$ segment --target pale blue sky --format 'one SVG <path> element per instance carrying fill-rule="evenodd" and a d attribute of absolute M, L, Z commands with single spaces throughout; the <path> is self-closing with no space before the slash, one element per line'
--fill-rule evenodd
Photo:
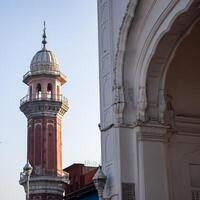
<path fill-rule="evenodd" d="M 55 53 L 59 61 L 61 70 L 68 78 L 68 83 L 63 86 L 62 92 L 69 100 L 69 110 L 65 115 L 63 119 L 63 168 L 75 162 L 95 161 L 100 162 L 100 136 L 98 128 L 99 118 L 99 99 L 98 76 L 98 66 L 97 11 L 96 0 L 51 0 L 2 0 L 0 3 L 0 52 L 1 96 L 0 100 L 1 110 L 1 116 L 0 145 L 0 199 L 13 200 L 21 200 L 26 198 L 22 187 L 18 183 L 20 170 L 23 168 L 26 158 L 26 119 L 19 109 L 19 100 L 27 94 L 27 86 L 22 81 L 23 75 L 29 70 L 29 66 L 32 58 L 37 51 L 41 49 L 41 40 L 43 21 L 46 20 L 47 32 L 47 48 Z"/>

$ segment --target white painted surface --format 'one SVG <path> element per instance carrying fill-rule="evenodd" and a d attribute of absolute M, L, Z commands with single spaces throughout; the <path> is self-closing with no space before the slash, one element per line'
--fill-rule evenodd
<path fill-rule="evenodd" d="M 191 190 L 189 184 L 190 175 L 186 173 L 188 165 L 184 164 L 179 172 L 181 160 L 175 158 L 182 157 L 190 151 L 197 151 L 200 147 L 199 141 L 194 145 L 192 136 L 186 137 L 188 141 L 185 145 L 175 143 L 177 139 L 173 132 L 167 129 L 171 126 L 173 129 L 174 123 L 169 126 L 165 126 L 166 99 L 165 94 L 165 77 L 170 56 L 183 35 L 187 30 L 193 21 L 199 17 L 199 11 L 197 5 L 197 1 L 187 0 L 141 0 L 137 2 L 133 0 L 127 1 L 114 1 L 98 0 L 99 24 L 99 50 L 100 84 L 101 125 L 102 143 L 102 162 L 103 168 L 108 178 L 108 182 L 105 191 L 106 196 L 117 194 L 113 199 L 122 199 L 123 194 L 122 187 L 122 183 L 134 183 L 136 200 L 166 200 L 191 199 Z M 198 126 L 188 121 L 188 118 L 184 118 L 185 121 L 180 124 L 175 123 L 175 126 L 184 127 L 188 128 L 186 124 L 192 127 L 192 131 L 199 131 L 199 122 L 195 122 Z M 182 179 L 178 180 L 178 178 L 172 179 L 170 174 L 176 173 L 183 177 L 184 172 L 187 176 Z M 176 136 L 180 139 L 184 139 L 185 136 Z M 190 88 L 195 83 L 191 81 Z M 198 152 L 197 155 L 194 160 L 198 160 Z M 182 181 L 186 185 L 181 185 Z M 168 112 L 169 115 L 174 113 Z M 200 114 L 196 111 L 196 115 Z M 192 173 L 196 173 L 195 169 Z"/>

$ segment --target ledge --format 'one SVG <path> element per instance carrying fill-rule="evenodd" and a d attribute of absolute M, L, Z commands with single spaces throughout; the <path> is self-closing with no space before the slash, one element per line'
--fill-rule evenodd
<path fill-rule="evenodd" d="M 39 70 L 35 71 L 28 71 L 23 77 L 23 82 L 27 84 L 32 76 L 42 76 L 46 75 L 55 77 L 59 77 L 58 78 L 60 81 L 62 85 L 66 82 L 67 79 L 65 75 L 59 71 L 51 70 Z"/>

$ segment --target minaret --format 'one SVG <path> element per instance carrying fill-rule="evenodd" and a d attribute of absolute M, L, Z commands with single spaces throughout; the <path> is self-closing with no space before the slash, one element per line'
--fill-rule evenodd
<path fill-rule="evenodd" d="M 44 22 L 43 42 L 42 40 L 43 48 L 36 53 L 31 62 L 30 71 L 23 76 L 23 82 L 28 85 L 28 95 L 21 99 L 20 104 L 20 110 L 24 113 L 27 118 L 27 160 L 33 168 L 32 172 L 29 179 L 25 173 L 21 173 L 20 180 L 20 184 L 24 186 L 26 192 L 27 194 L 27 184 L 29 191 L 29 200 L 59 200 L 63 199 L 63 194 L 65 185 L 68 181 L 68 177 L 62 173 L 62 140 L 61 127 L 62 117 L 68 109 L 67 99 L 61 94 L 61 87 L 66 81 L 66 77 L 60 71 L 58 62 L 54 54 L 50 51 L 46 49 L 46 31 L 45 24 Z"/>

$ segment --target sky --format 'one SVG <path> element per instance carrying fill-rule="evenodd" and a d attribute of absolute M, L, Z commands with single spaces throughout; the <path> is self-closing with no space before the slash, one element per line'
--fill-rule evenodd
<path fill-rule="evenodd" d="M 28 87 L 22 82 L 22 78 L 25 73 L 29 71 L 30 63 L 34 54 L 42 48 L 42 39 L 43 21 L 46 20 L 47 42 L 47 49 L 52 50 L 57 57 L 60 64 L 60 68 L 63 73 L 67 75 L 68 81 L 62 88 L 62 94 L 69 99 L 69 109 L 63 118 L 63 168 L 75 163 L 100 164 L 100 133 L 98 128 L 99 118 L 98 52 L 97 15 L 97 9 L 96 0 L 41 0 L 2 0 L 0 3 L 0 74 L 1 96 L 0 101 L 1 109 L 0 122 L 1 120 L 0 139 L 0 199 L 13 200 L 20 200 L 25 199 L 25 194 L 22 186 L 19 185 L 19 175 L 26 161 L 27 136 L 26 123 L 26 118 L 19 108 L 20 99 L 27 94 Z"/>

